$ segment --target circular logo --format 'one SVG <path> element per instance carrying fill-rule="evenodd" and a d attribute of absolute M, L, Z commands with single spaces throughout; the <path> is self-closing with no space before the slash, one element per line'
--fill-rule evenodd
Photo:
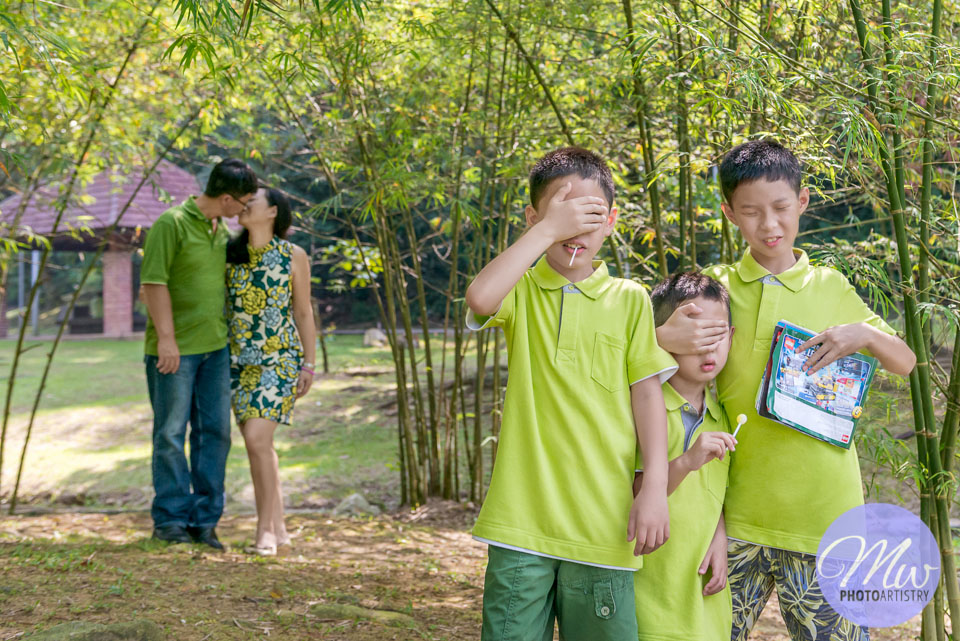
<path fill-rule="evenodd" d="M 858 506 L 846 512 L 834 521 L 821 539 L 817 555 L 817 574 L 824 596 L 838 614 L 857 624 L 870 627 L 891 627 L 904 622 L 917 615 L 932 598 L 940 577 L 940 559 L 935 539 L 927 526 L 912 513 L 898 506 L 880 503 Z"/>
<path fill-rule="evenodd" d="M 852 411 L 852 415 L 854 419 L 858 419 L 860 417 L 862 413 L 862 408 L 859 406 L 855 406 Z"/>

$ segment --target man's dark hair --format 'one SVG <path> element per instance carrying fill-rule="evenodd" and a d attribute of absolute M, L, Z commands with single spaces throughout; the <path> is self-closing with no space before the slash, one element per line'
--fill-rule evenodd
<path fill-rule="evenodd" d="M 742 184 L 759 180 L 773 181 L 784 180 L 799 194 L 801 187 L 801 172 L 798 160 L 790 150 L 773 140 L 757 140 L 744 143 L 730 150 L 724 157 L 719 167 L 719 178 L 724 200 L 729 204 L 736 188 Z"/>
<path fill-rule="evenodd" d="M 657 285 L 653 290 L 650 297 L 653 306 L 655 326 L 659 327 L 665 323 L 677 308 L 687 301 L 699 297 L 720 302 L 725 306 L 728 312 L 728 323 L 732 325 L 732 317 L 729 294 L 725 287 L 714 279 L 699 272 L 683 272 L 672 275 Z"/>
<path fill-rule="evenodd" d="M 614 185 L 612 176 L 608 166 L 600 156 L 588 150 L 577 147 L 564 147 L 549 152 L 536 162 L 529 175 L 529 192 L 531 203 L 535 208 L 548 183 L 556 178 L 577 175 L 583 179 L 592 179 L 597 181 L 603 191 L 609 206 L 614 203 Z"/>
<path fill-rule="evenodd" d="M 225 194 L 238 198 L 256 192 L 258 188 L 258 180 L 256 175 L 248 165 L 239 159 L 230 158 L 222 161 L 214 166 L 210 174 L 204 193 L 208 197 L 215 198 Z"/>

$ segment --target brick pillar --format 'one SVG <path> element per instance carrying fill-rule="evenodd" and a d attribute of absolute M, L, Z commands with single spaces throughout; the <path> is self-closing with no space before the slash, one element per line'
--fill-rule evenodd
<path fill-rule="evenodd" d="M 132 272 L 131 252 L 127 251 L 110 249 L 102 255 L 103 279 L 103 328 L 104 336 L 111 337 L 129 336 L 132 332 L 133 317 Z"/>

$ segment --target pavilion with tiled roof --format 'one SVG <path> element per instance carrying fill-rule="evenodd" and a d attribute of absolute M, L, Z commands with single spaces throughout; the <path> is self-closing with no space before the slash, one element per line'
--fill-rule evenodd
<path fill-rule="evenodd" d="M 132 254 L 142 244 L 144 233 L 165 210 L 192 195 L 200 193 L 196 179 L 192 174 L 168 161 L 162 160 L 134 197 L 134 192 L 142 177 L 143 169 L 125 174 L 117 171 L 105 171 L 99 174 L 77 194 L 73 204 L 65 211 L 55 234 L 53 227 L 57 214 L 56 200 L 61 183 L 52 182 L 36 191 L 21 213 L 21 195 L 13 195 L 0 203 L 0 225 L 9 227 L 17 223 L 17 229 L 4 232 L 10 237 L 27 238 L 32 235 L 46 237 L 55 251 L 94 251 L 106 242 L 108 246 L 102 257 L 103 279 L 103 335 L 109 337 L 127 336 L 133 332 L 133 310 L 134 292 Z M 6 314 L 0 314 L 0 336 L 6 333 Z M 115 229 L 110 229 L 123 213 Z M 123 210 L 129 200 L 130 206 Z"/>

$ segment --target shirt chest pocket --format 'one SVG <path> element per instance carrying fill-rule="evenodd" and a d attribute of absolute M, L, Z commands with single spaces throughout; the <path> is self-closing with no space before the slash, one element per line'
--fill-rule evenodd
<path fill-rule="evenodd" d="M 727 483 L 731 453 L 728 451 L 723 460 L 715 459 L 709 462 L 702 468 L 704 475 L 704 481 L 708 492 L 721 506 L 724 502 Z"/>
<path fill-rule="evenodd" d="M 591 378 L 609 392 L 618 392 L 624 388 L 626 376 L 625 355 L 626 344 L 624 340 L 601 332 L 596 332 L 592 358 Z"/>

